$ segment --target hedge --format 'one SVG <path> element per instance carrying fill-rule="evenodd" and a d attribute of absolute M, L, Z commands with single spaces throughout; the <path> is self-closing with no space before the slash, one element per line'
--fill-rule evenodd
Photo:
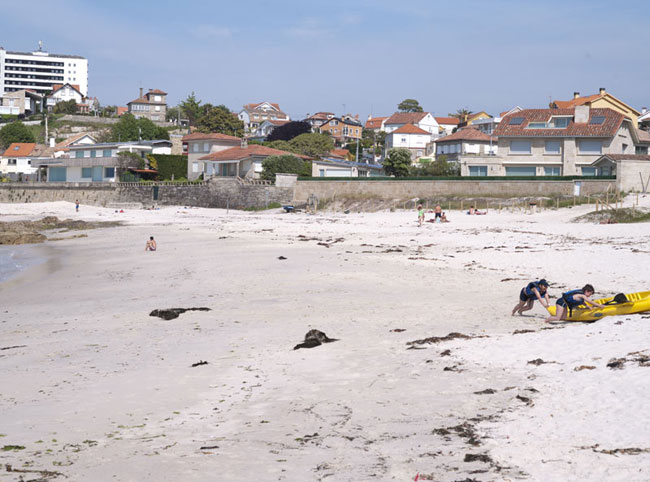
<path fill-rule="evenodd" d="M 562 181 L 585 180 L 615 180 L 617 176 L 457 176 L 439 177 L 425 176 L 415 177 L 411 176 L 403 177 L 375 176 L 377 177 L 308 177 L 300 176 L 297 180 L 312 181 L 413 181 Z"/>
<path fill-rule="evenodd" d="M 187 178 L 188 174 L 187 167 L 188 165 L 187 156 L 181 155 L 173 155 L 155 154 L 151 156 L 156 160 L 160 180 L 172 180 L 172 174 L 174 179 L 177 180 L 181 178 Z"/>

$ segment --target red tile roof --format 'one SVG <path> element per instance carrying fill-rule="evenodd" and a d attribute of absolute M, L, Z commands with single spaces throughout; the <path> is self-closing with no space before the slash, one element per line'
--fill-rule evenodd
<path fill-rule="evenodd" d="M 167 95 L 167 93 L 161 90 L 157 89 L 152 89 L 154 90 L 150 90 L 149 89 L 148 94 L 150 94 Z"/>
<path fill-rule="evenodd" d="M 430 133 L 420 128 L 413 124 L 405 124 L 405 125 L 393 131 L 392 133 L 405 134 L 419 134 L 430 135 Z"/>
<path fill-rule="evenodd" d="M 268 120 L 268 122 L 276 126 L 280 126 L 286 124 L 290 122 L 289 120 Z"/>
<path fill-rule="evenodd" d="M 332 149 L 328 154 L 328 156 L 333 157 L 344 159 L 350 154 L 350 151 L 346 149 Z"/>
<path fill-rule="evenodd" d="M 324 120 L 334 116 L 334 113 L 328 112 L 318 112 L 308 117 L 307 119 Z"/>
<path fill-rule="evenodd" d="M 638 137 L 640 142 L 645 143 L 650 143 L 650 132 L 643 130 L 638 129 L 637 132 Z"/>
<path fill-rule="evenodd" d="M 435 119 L 438 123 L 439 124 L 454 125 L 458 125 L 460 121 L 459 120 L 458 118 L 450 117 L 435 117 Z"/>
<path fill-rule="evenodd" d="M 591 108 L 589 120 L 596 116 L 601 116 L 605 118 L 602 124 L 576 123 L 572 119 L 566 128 L 527 128 L 530 122 L 548 122 L 552 116 L 574 116 L 575 108 L 568 109 L 527 109 L 505 116 L 494 131 L 495 136 L 502 137 L 613 137 L 620 127 L 625 118 L 623 114 L 608 108 Z M 521 117 L 523 121 L 518 125 L 510 125 L 511 119 Z"/>
<path fill-rule="evenodd" d="M 244 105 L 244 109 L 249 110 L 253 110 L 257 109 L 260 105 L 264 104 L 266 102 L 262 102 L 258 103 L 252 103 Z M 267 104 L 269 104 L 275 108 L 279 111 L 281 111 L 279 104 L 270 102 Z"/>
<path fill-rule="evenodd" d="M 634 155 L 630 154 L 626 155 L 627 154 L 606 154 L 602 156 L 605 157 L 609 158 L 613 160 L 639 160 L 650 161 L 650 155 L 638 155 L 634 154 Z"/>
<path fill-rule="evenodd" d="M 253 156 L 262 157 L 266 157 L 274 155 L 291 155 L 305 159 L 312 159 L 309 157 L 256 144 L 253 144 L 246 147 L 236 147 L 212 153 L 202 157 L 198 160 L 217 161 L 233 161 L 242 160 Z"/>
<path fill-rule="evenodd" d="M 581 105 L 596 100 L 604 95 L 598 94 L 593 95 L 575 98 L 568 101 L 564 101 L 554 100 L 553 103 L 559 108 L 569 108 Z"/>
<path fill-rule="evenodd" d="M 426 112 L 413 113 L 399 112 L 400 113 L 395 113 L 388 118 L 385 123 L 386 125 L 397 124 L 412 124 L 420 122 L 428 113 Z"/>
<path fill-rule="evenodd" d="M 54 146 L 56 150 L 59 150 L 63 148 L 67 147 L 72 144 L 86 136 L 87 136 L 91 137 L 94 141 L 94 138 L 86 132 L 83 132 L 76 135 L 69 137 L 63 141 L 59 143 L 58 143 Z"/>
<path fill-rule="evenodd" d="M 473 141 L 496 142 L 497 138 L 484 133 L 473 127 L 466 127 L 468 128 L 463 128 L 454 133 L 436 140 L 436 143 L 442 143 L 450 141 L 460 141 L 464 140 Z"/>
<path fill-rule="evenodd" d="M 12 143 L 7 150 L 3 154 L 4 157 L 25 157 L 30 155 L 33 151 L 36 146 L 36 143 Z"/>
<path fill-rule="evenodd" d="M 200 140 L 225 140 L 232 141 L 241 142 L 241 138 L 234 136 L 227 135 L 219 133 L 207 133 L 193 132 L 195 133 L 187 134 L 181 138 L 183 142 L 189 141 Z"/>
<path fill-rule="evenodd" d="M 381 128 L 383 121 L 387 120 L 389 118 L 387 117 L 373 117 L 375 118 L 368 119 L 365 126 L 366 129 L 377 129 Z"/>

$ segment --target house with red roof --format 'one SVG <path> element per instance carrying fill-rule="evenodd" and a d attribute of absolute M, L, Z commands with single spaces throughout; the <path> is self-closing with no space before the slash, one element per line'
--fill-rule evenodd
<path fill-rule="evenodd" d="M 288 120 L 265 120 L 258 126 L 249 138 L 261 141 L 265 140 L 271 133 L 275 128 L 283 125 L 291 121 Z"/>
<path fill-rule="evenodd" d="M 35 180 L 38 168 L 31 163 L 41 158 L 46 146 L 33 143 L 12 143 L 4 152 L 0 158 L 0 173 L 3 177 L 7 177 L 14 181 L 19 180 Z"/>
<path fill-rule="evenodd" d="M 594 94 L 586 96 L 581 96 L 579 92 L 574 92 L 572 99 L 565 101 L 559 100 L 555 100 L 550 103 L 549 107 L 559 109 L 573 108 L 579 106 L 587 106 L 591 108 L 608 108 L 621 113 L 635 122 L 641 114 L 640 112 L 614 96 L 606 91 L 605 87 L 601 87 L 598 94 Z"/>
<path fill-rule="evenodd" d="M 244 124 L 245 134 L 251 134 L 258 128 L 260 124 L 266 120 L 281 121 L 289 121 L 291 120 L 289 116 L 281 110 L 279 104 L 264 101 L 259 103 L 252 103 L 244 105 L 242 110 L 236 115 Z"/>
<path fill-rule="evenodd" d="M 312 128 L 312 132 L 319 132 L 320 126 L 325 122 L 335 116 L 335 114 L 331 112 L 318 112 L 312 115 L 308 115 L 304 121 L 310 124 Z"/>
<path fill-rule="evenodd" d="M 146 118 L 155 122 L 161 122 L 166 120 L 166 114 L 167 106 L 166 99 L 167 93 L 158 89 L 150 89 L 146 94 L 142 94 L 144 89 L 140 88 L 140 94 L 138 98 L 127 103 L 128 111 L 137 118 Z"/>
<path fill-rule="evenodd" d="M 467 157 L 480 156 L 494 156 L 497 152 L 497 148 L 498 139 L 482 132 L 477 127 L 472 126 L 459 129 L 455 133 L 436 139 L 436 159 L 443 154 L 447 161 L 456 163 L 460 166 L 462 159 Z"/>
<path fill-rule="evenodd" d="M 197 180 L 205 171 L 205 164 L 201 158 L 209 154 L 229 149 L 242 145 L 243 140 L 241 138 L 219 133 L 205 133 L 195 132 L 184 136 L 181 139 L 183 146 L 183 154 L 188 155 L 188 180 Z"/>
<path fill-rule="evenodd" d="M 333 117 L 324 122 L 320 127 L 320 133 L 328 133 L 334 140 L 337 145 L 341 146 L 349 142 L 353 142 L 362 138 L 363 125 L 358 121 L 358 115 L 352 116 L 351 114 L 347 114 L 341 117 Z"/>
<path fill-rule="evenodd" d="M 204 166 L 204 180 L 213 177 L 222 177 L 259 178 L 262 171 L 262 163 L 267 157 L 277 155 L 292 155 L 307 160 L 311 159 L 309 157 L 256 144 L 248 145 L 245 140 L 239 146 L 214 152 L 199 158 Z"/>
<path fill-rule="evenodd" d="M 385 131 L 385 122 L 389 117 L 372 117 L 370 114 L 363 129 L 375 131 L 373 132 L 377 133 Z"/>
<path fill-rule="evenodd" d="M 48 111 L 52 111 L 55 105 L 61 102 L 74 100 L 77 105 L 82 104 L 84 100 L 84 96 L 81 91 L 80 86 L 76 84 L 64 83 L 66 84 L 55 84 L 52 86 L 52 90 L 48 95 L 46 104 Z"/>
<path fill-rule="evenodd" d="M 422 157 L 429 154 L 432 144 L 432 137 L 431 133 L 413 124 L 408 123 L 390 132 L 386 135 L 385 142 L 385 157 L 392 148 L 403 148 L 408 149 L 411 153 L 411 158 L 414 163 Z"/>
<path fill-rule="evenodd" d="M 452 134 L 454 130 L 458 128 L 459 123 L 459 119 L 454 117 L 434 117 L 439 126 L 439 133 L 442 135 L 448 135 Z"/>
<path fill-rule="evenodd" d="M 638 133 L 631 120 L 620 112 L 607 108 L 590 108 L 587 104 L 568 108 L 526 109 L 506 115 L 495 129 L 494 134 L 498 139 L 498 155 L 490 156 L 465 156 L 461 158 L 461 175 L 512 176 L 545 176 L 578 175 L 586 176 L 601 174 L 593 163 L 604 154 L 635 154 L 636 145 L 640 144 Z"/>
<path fill-rule="evenodd" d="M 430 133 L 433 139 L 434 138 L 439 136 L 440 126 L 432 114 L 428 112 L 397 112 L 384 121 L 384 128 L 387 133 L 390 133 L 408 124 L 412 124 Z"/>

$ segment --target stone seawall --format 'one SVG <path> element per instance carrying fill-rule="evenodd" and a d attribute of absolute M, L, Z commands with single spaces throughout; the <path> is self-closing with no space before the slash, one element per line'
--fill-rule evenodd
<path fill-rule="evenodd" d="M 19 203 L 61 201 L 73 202 L 78 199 L 82 204 L 105 206 L 112 203 L 140 203 L 146 206 L 155 205 L 173 205 L 215 208 L 226 208 L 241 209 L 254 207 L 259 208 L 272 203 L 286 204 L 293 200 L 293 186 L 257 185 L 240 184 L 234 179 L 218 179 L 202 184 L 157 184 L 159 185 L 128 183 L 110 184 L 88 183 L 0 183 L 0 202 Z"/>
<path fill-rule="evenodd" d="M 541 180 L 511 181 L 505 180 L 483 181 L 443 180 L 401 181 L 397 180 L 381 181 L 354 180 L 332 181 L 320 181 L 298 180 L 293 201 L 306 201 L 311 193 L 323 200 L 338 198 L 398 200 L 419 198 L 421 199 L 463 197 L 492 197 L 497 198 L 573 196 L 575 182 L 581 182 L 580 194 L 584 196 L 597 194 L 615 190 L 616 180 L 585 180 L 575 181 L 565 180 L 551 181 Z"/>

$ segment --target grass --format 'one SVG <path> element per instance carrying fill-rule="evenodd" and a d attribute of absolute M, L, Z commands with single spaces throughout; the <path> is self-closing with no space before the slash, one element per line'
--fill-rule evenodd
<path fill-rule="evenodd" d="M 600 222 L 625 224 L 636 223 L 650 222 L 650 211 L 633 208 L 620 208 L 622 209 L 617 209 L 594 211 L 574 219 L 574 222 Z"/>
<path fill-rule="evenodd" d="M 15 445 L 4 445 L 1 450 L 6 452 L 9 451 L 15 451 L 24 450 L 25 448 L 25 446 Z"/>
<path fill-rule="evenodd" d="M 281 204 L 276 202 L 271 202 L 273 203 L 269 203 L 266 207 L 250 207 L 244 208 L 244 211 L 249 211 L 253 212 L 266 210 L 273 209 L 281 208 L 282 206 Z"/>

